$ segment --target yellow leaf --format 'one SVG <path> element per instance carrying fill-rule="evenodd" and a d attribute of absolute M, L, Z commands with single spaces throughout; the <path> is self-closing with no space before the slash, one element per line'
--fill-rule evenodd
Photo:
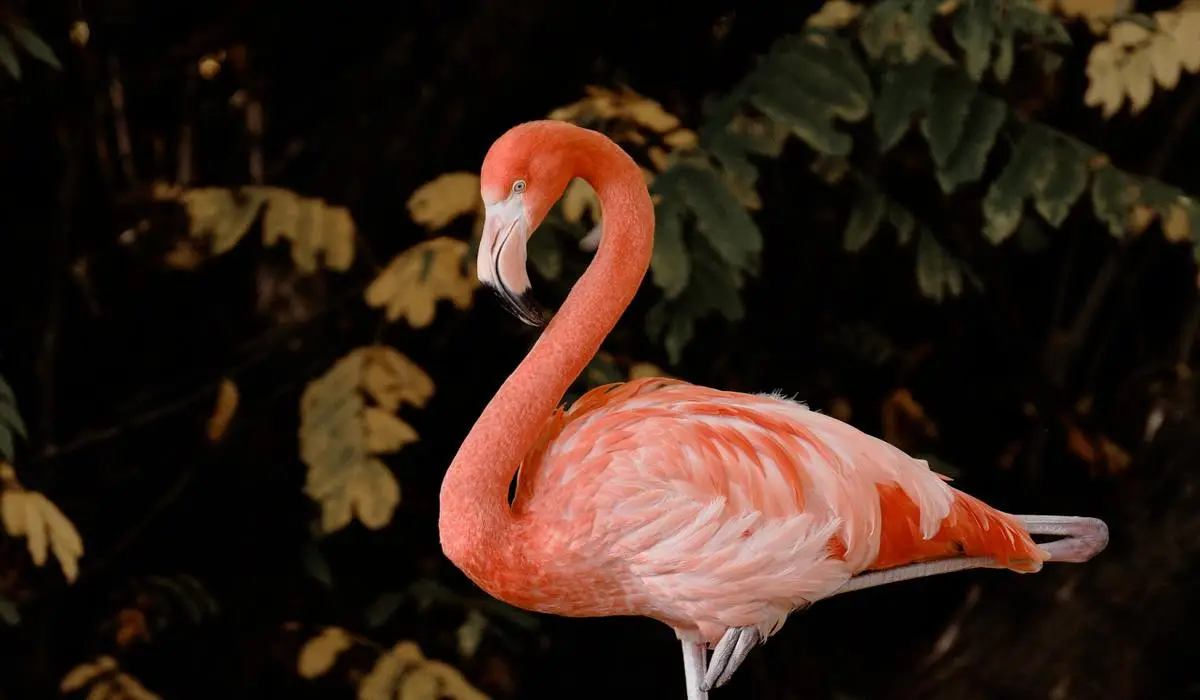
<path fill-rule="evenodd" d="M 467 172 L 454 172 L 444 174 L 417 189 L 410 197 L 406 205 L 413 221 L 430 230 L 441 229 L 460 216 L 468 214 L 482 215 L 483 207 L 480 191 L 480 181 L 477 175 Z"/>
<path fill-rule="evenodd" d="M 385 316 L 389 322 L 403 317 L 414 328 L 426 328 L 433 321 L 437 301 L 448 298 L 459 310 L 470 307 L 474 291 L 478 285 L 472 263 L 468 258 L 468 244 L 462 241 L 446 237 L 439 237 L 418 244 L 396 256 L 383 272 L 369 285 L 364 294 L 367 305 L 373 308 L 385 308 Z"/>
<path fill-rule="evenodd" d="M 1059 0 L 1057 4 L 1051 0 L 1047 2 L 1039 2 L 1039 6 L 1045 11 L 1053 11 L 1056 4 L 1059 12 L 1064 16 L 1069 18 L 1110 19 L 1116 16 L 1128 13 L 1132 8 L 1133 4 L 1132 0 Z"/>
<path fill-rule="evenodd" d="M 73 523 L 49 500 L 42 493 L 26 490 L 20 486 L 14 475 L 6 479 L 5 490 L 0 496 L 0 518 L 9 534 L 15 537 L 24 536 L 33 563 L 39 567 L 45 565 L 49 554 L 53 553 L 68 583 L 73 583 L 78 575 L 78 563 L 84 551 L 83 542 Z"/>
<path fill-rule="evenodd" d="M 629 369 L 629 379 L 632 380 L 651 377 L 670 377 L 663 370 L 655 365 L 648 362 L 634 362 Z"/>
<path fill-rule="evenodd" d="M 1144 232 L 1154 220 L 1157 215 L 1156 210 L 1151 207 L 1139 203 L 1132 206 L 1129 215 L 1128 228 L 1131 234 L 1138 235 Z"/>
<path fill-rule="evenodd" d="M 594 190 L 583 178 L 575 178 L 569 184 L 561 198 L 563 215 L 569 222 L 580 223 L 585 213 L 589 214 L 593 223 L 597 224 L 601 222 L 601 207 L 599 199 Z"/>
<path fill-rule="evenodd" d="M 78 563 L 84 552 L 84 547 L 82 539 L 74 524 L 60 511 L 56 505 L 40 493 L 30 492 L 39 506 L 40 517 L 48 537 L 51 550 L 57 560 L 67 581 L 72 584 L 78 576 L 79 569 Z"/>
<path fill-rule="evenodd" d="M 648 149 L 647 154 L 651 162 L 660 172 L 666 170 L 669 165 L 669 158 L 666 152 L 661 148 L 657 146 L 652 146 Z"/>
<path fill-rule="evenodd" d="M 448 700 L 490 700 L 489 696 L 470 685 L 458 670 L 445 663 L 427 659 L 416 644 L 410 641 L 401 641 L 388 651 L 381 655 L 372 669 L 359 683 L 357 700 Z"/>
<path fill-rule="evenodd" d="M 375 455 L 392 452 L 418 439 L 417 431 L 393 415 L 404 403 L 422 408 L 434 392 L 433 382 L 423 370 L 402 354 L 387 346 L 368 346 L 356 349 L 338 361 L 322 376 L 310 382 L 301 396 L 300 455 L 308 469 L 304 492 L 321 505 L 320 531 L 327 533 L 342 529 L 356 517 L 368 528 L 380 529 L 390 521 L 400 500 L 400 487 L 390 470 Z M 377 405 L 366 405 L 367 397 Z"/>
<path fill-rule="evenodd" d="M 806 22 L 806 26 L 816 28 L 824 28 L 837 29 L 845 26 L 858 17 L 862 10 L 860 5 L 844 0 L 828 0 L 816 14 L 810 16 Z"/>
<path fill-rule="evenodd" d="M 1191 233 L 1188 213 L 1184 206 L 1176 203 L 1170 206 L 1168 216 L 1163 220 L 1162 225 L 1164 235 L 1167 240 L 1175 243 L 1188 241 Z"/>
<path fill-rule="evenodd" d="M 1153 95 L 1154 86 L 1153 77 L 1154 70 L 1150 58 L 1149 51 L 1138 51 L 1130 56 L 1127 62 L 1121 71 L 1123 80 L 1130 103 L 1130 111 L 1134 114 L 1140 113 L 1150 102 Z"/>
<path fill-rule="evenodd" d="M 389 411 L 396 411 L 404 402 L 422 409 L 434 393 L 435 388 L 431 378 L 417 365 L 402 354 L 387 346 L 371 346 L 362 349 L 364 361 L 363 378 L 363 388 L 376 402 Z"/>
<path fill-rule="evenodd" d="M 459 627 L 456 633 L 460 655 L 468 659 L 473 658 L 482 640 L 488 624 L 487 618 L 481 613 L 474 609 L 469 609 L 465 620 Z"/>
<path fill-rule="evenodd" d="M 1152 100 L 1155 84 L 1168 91 L 1178 86 L 1182 71 L 1200 72 L 1200 2 L 1186 0 L 1174 9 L 1155 13 L 1156 29 L 1150 29 L 1125 19 L 1108 24 L 1106 40 L 1096 43 L 1089 54 L 1086 72 L 1089 82 L 1084 104 L 1102 108 L 1102 114 L 1106 120 L 1116 114 L 1125 98 L 1129 97 L 1131 114 L 1139 114 Z"/>
<path fill-rule="evenodd" d="M 345 630 L 337 627 L 325 627 L 319 635 L 308 640 L 302 647 L 298 656 L 297 667 L 299 675 L 306 679 L 312 679 L 326 674 L 333 666 L 338 656 L 353 645 L 353 640 Z"/>
<path fill-rule="evenodd" d="M 229 251 L 246 235 L 264 209 L 263 226 L 264 245 L 269 246 L 284 238 L 292 242 L 292 257 L 298 267 L 307 272 L 316 271 L 319 259 L 329 269 L 345 271 L 352 265 L 354 253 L 355 226 L 348 209 L 328 205 L 320 199 L 302 197 L 291 191 L 275 187 L 249 186 L 236 189 L 212 187 L 186 189 L 157 182 L 151 190 L 155 199 L 176 201 L 184 206 L 189 220 L 189 238 L 207 244 L 207 256 L 217 256 Z M 202 261 L 205 254 L 187 242 L 180 242 L 165 258 L 166 264 L 177 269 L 192 269 Z"/>
<path fill-rule="evenodd" d="M 367 450 L 377 454 L 394 452 L 406 445 L 418 440 L 418 435 L 413 428 L 393 414 L 381 408 L 375 407 L 366 407 L 363 412 L 366 432 Z"/>
<path fill-rule="evenodd" d="M 624 103 L 620 109 L 621 113 L 635 122 L 658 133 L 665 133 L 674 129 L 679 126 L 679 118 L 665 111 L 659 103 L 627 90 Z"/>
<path fill-rule="evenodd" d="M 358 475 L 347 484 L 347 495 L 360 522 L 369 529 L 377 530 L 386 526 L 390 521 L 401 497 L 400 486 L 391 471 L 379 459 L 369 458 L 362 464 Z"/>
<path fill-rule="evenodd" d="M 64 676 L 60 683 L 60 692 L 67 693 L 80 690 L 96 677 L 114 670 L 118 667 L 114 657 L 106 655 L 100 655 L 93 663 L 83 663 L 75 667 Z"/>
<path fill-rule="evenodd" d="M 259 189 L 268 201 L 263 223 L 264 244 L 269 247 L 281 239 L 290 239 L 293 262 L 304 272 L 314 272 L 320 260 L 328 268 L 339 271 L 347 271 L 353 262 L 356 231 L 353 219 L 349 211 L 343 207 L 332 206 L 319 199 L 302 197 L 293 192 L 279 188 L 264 187 Z"/>
<path fill-rule="evenodd" d="M 663 138 L 663 142 L 675 150 L 684 150 L 697 147 L 699 142 L 697 133 L 689 129 L 678 129 L 669 133 Z"/>
<path fill-rule="evenodd" d="M 25 491 L 6 488 L 0 496 L 0 517 L 2 517 L 4 528 L 11 536 L 16 537 L 24 536 L 27 531 L 27 521 L 25 503 L 29 495 Z"/>
<path fill-rule="evenodd" d="M 162 700 L 159 696 L 145 688 L 139 681 L 127 673 L 120 671 L 116 661 L 110 656 L 105 655 L 97 658 L 95 662 L 82 664 L 69 671 L 60 683 L 60 691 L 65 694 L 91 686 L 87 696 L 88 700 Z"/>
<path fill-rule="evenodd" d="M 1173 89 L 1177 86 L 1182 67 L 1178 53 L 1178 47 L 1173 37 L 1164 34 L 1159 36 L 1150 46 L 1147 52 L 1156 82 L 1163 88 L 1169 90 Z"/>
<path fill-rule="evenodd" d="M 219 386 L 216 404 L 207 425 L 207 435 L 209 440 L 214 442 L 220 439 L 225 433 L 238 405 L 238 392 L 236 384 L 228 379 L 223 379 Z"/>

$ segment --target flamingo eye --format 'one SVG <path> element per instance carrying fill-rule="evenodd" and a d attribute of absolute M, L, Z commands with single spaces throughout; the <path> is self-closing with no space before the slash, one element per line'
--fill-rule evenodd
<path fill-rule="evenodd" d="M 525 191 L 526 187 L 526 182 L 523 180 L 516 180 L 512 186 L 512 192 L 515 194 L 519 194 Z"/>

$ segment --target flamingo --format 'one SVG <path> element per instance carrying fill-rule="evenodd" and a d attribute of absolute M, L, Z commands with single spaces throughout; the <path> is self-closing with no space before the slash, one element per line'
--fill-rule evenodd
<path fill-rule="evenodd" d="M 477 259 L 477 276 L 517 318 L 544 331 L 484 409 L 446 471 L 440 493 L 439 538 L 445 556 L 488 595 L 525 610 L 571 617 L 644 616 L 669 625 L 681 643 L 687 700 L 706 700 L 710 691 L 725 684 L 751 651 L 778 631 L 792 612 L 833 595 L 909 579 L 974 568 L 1000 568 L 1025 573 L 1038 572 L 1045 561 L 1085 563 L 1108 545 L 1108 526 L 1095 518 L 1006 514 L 950 486 L 947 479 L 893 445 L 778 394 L 737 393 L 658 376 L 596 387 L 565 409 L 557 405 L 631 302 L 649 266 L 653 249 L 654 207 L 639 167 L 617 144 L 598 132 L 560 121 L 533 121 L 514 126 L 493 143 L 481 166 L 481 194 L 486 213 Z M 586 179 L 602 202 L 603 226 L 596 255 L 547 326 L 532 296 L 526 265 L 526 242 L 574 177 Z M 1061 537 L 1038 546 L 1030 535 Z M 511 505 L 508 497 L 515 472 L 517 483 Z"/>

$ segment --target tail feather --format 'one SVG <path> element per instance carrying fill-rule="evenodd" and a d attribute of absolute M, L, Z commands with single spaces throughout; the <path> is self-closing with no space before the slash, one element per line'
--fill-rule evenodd
<path fill-rule="evenodd" d="M 961 546 L 960 554 L 971 557 L 989 557 L 1006 568 L 1020 572 L 1035 572 L 1040 570 L 1044 561 L 1049 560 L 1052 556 L 1032 540 L 1031 533 L 1020 518 L 1000 511 L 965 493 L 955 490 L 955 501 L 938 537 L 944 537 Z"/>

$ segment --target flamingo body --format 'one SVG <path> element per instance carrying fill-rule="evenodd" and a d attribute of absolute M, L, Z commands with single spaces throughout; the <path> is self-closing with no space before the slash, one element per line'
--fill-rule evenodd
<path fill-rule="evenodd" d="M 979 566 L 1037 572 L 1045 561 L 1086 562 L 1108 544 L 1107 525 L 1091 517 L 1007 515 L 949 486 L 948 481 L 892 445 L 781 396 L 728 392 L 661 377 L 598 387 L 564 410 L 557 403 L 597 350 L 641 285 L 653 252 L 654 207 L 639 167 L 621 148 L 602 134 L 562 122 L 540 121 L 515 126 L 492 145 L 480 173 L 485 214 L 476 263 L 478 277 L 521 321 L 544 326 L 531 298 L 526 265 L 527 241 L 574 176 L 590 182 L 601 202 L 604 222 L 595 258 L 528 353 L 484 409 L 447 470 L 440 494 L 439 535 L 445 556 L 486 592 L 520 608 L 575 617 L 641 615 L 669 624 L 681 641 L 688 699 L 699 700 L 728 681 L 753 646 L 777 631 L 792 611 L 833 594 Z M 1065 538 L 1036 546 L 1030 533 Z M 519 476 L 516 497 L 507 499 L 514 472 Z"/>
<path fill-rule="evenodd" d="M 594 388 L 568 409 L 558 409 L 543 426 L 540 438 L 521 465 L 512 510 L 532 570 L 507 572 L 513 584 L 495 593 L 522 607 L 568 616 L 640 615 L 655 618 L 700 642 L 715 643 L 729 628 L 755 626 L 765 638 L 776 631 L 793 610 L 825 597 L 862 571 L 950 556 L 986 556 L 1015 571 L 1037 571 L 1046 557 L 1016 520 L 952 488 L 924 462 L 841 421 L 781 397 L 721 391 L 671 379 L 649 378 Z"/>

